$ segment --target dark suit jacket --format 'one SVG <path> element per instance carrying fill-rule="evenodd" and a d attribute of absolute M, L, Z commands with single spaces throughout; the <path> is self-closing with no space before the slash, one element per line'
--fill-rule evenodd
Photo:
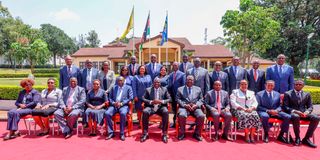
<path fill-rule="evenodd" d="M 266 80 L 271 80 L 275 81 L 275 86 L 274 90 L 277 91 L 282 94 L 289 90 L 293 89 L 294 83 L 294 72 L 292 67 L 287 65 L 283 65 L 282 73 L 281 75 L 279 74 L 277 65 L 273 65 L 273 66 L 267 68 L 266 73 Z"/>
<path fill-rule="evenodd" d="M 180 62 L 179 69 L 180 71 L 184 73 L 186 73 L 189 69 L 193 68 L 193 64 L 189 62 L 186 63 L 186 71 L 184 68 L 184 62 L 182 62 L 181 64 Z"/>
<path fill-rule="evenodd" d="M 273 97 L 271 102 L 268 97 L 268 93 L 264 90 L 259 92 L 256 95 L 257 103 L 258 101 L 257 111 L 261 111 L 266 112 L 268 110 L 274 110 L 281 111 L 280 100 L 280 93 L 276 92 L 277 91 L 272 91 Z"/>
<path fill-rule="evenodd" d="M 69 75 L 68 72 L 67 66 L 64 66 L 60 68 L 60 72 L 59 73 L 60 77 L 59 82 L 59 87 L 61 90 L 65 87 L 69 86 L 69 81 L 71 77 L 76 77 L 78 81 L 78 85 L 79 84 L 80 84 L 79 82 L 81 82 L 80 77 L 80 70 L 77 66 L 73 65 L 72 65 L 71 69 L 71 73 Z"/>
<path fill-rule="evenodd" d="M 313 110 L 313 106 L 311 97 L 310 93 L 302 91 L 302 99 L 300 103 L 298 99 L 298 98 L 294 90 L 290 90 L 284 94 L 284 102 L 283 106 L 284 110 L 288 113 L 290 113 L 294 110 L 296 110 L 300 111 L 304 113 L 310 114 Z"/>
<path fill-rule="evenodd" d="M 188 93 L 188 88 L 185 84 L 185 86 L 179 87 L 178 90 L 176 97 L 176 100 L 179 105 L 180 108 L 185 108 L 185 105 L 188 104 L 192 103 L 197 105 L 200 109 L 203 104 L 203 97 L 202 93 L 201 88 L 196 86 L 192 86 L 192 93 L 190 96 Z"/>
<path fill-rule="evenodd" d="M 231 94 L 233 89 L 239 89 L 240 85 L 240 81 L 244 79 L 246 79 L 247 73 L 245 69 L 239 66 L 237 68 L 237 75 L 235 75 L 233 68 L 233 66 L 231 66 L 227 67 L 224 71 L 225 72 L 228 74 L 229 82 L 229 94 Z"/>
<path fill-rule="evenodd" d="M 213 108 L 218 109 L 216 105 L 216 95 L 215 90 L 211 90 L 208 92 L 207 93 L 205 97 L 205 100 L 204 101 L 207 109 Z M 228 92 L 227 92 L 223 90 L 221 90 L 220 93 L 221 93 L 220 98 L 221 106 L 221 110 L 226 108 L 230 109 L 229 103 L 230 104 L 229 96 Z"/>
<path fill-rule="evenodd" d="M 41 100 L 41 96 L 40 94 L 37 90 L 33 89 L 30 92 L 26 97 L 26 99 L 25 103 L 23 103 L 23 99 L 26 94 L 26 90 L 24 89 L 21 91 L 20 91 L 17 99 L 15 103 L 15 105 L 19 108 L 20 108 L 19 105 L 21 104 L 25 104 L 26 106 L 26 108 L 28 108 L 32 109 L 37 106 L 38 102 L 39 104 Z"/>
<path fill-rule="evenodd" d="M 174 71 L 171 73 L 170 74 L 168 80 L 169 80 L 168 85 L 168 89 L 171 95 L 171 96 L 175 96 L 177 93 L 178 88 L 185 85 L 186 77 L 184 73 L 178 70 L 176 72 L 176 77 L 174 82 Z"/>
<path fill-rule="evenodd" d="M 247 71 L 248 87 L 248 89 L 255 92 L 256 93 L 257 93 L 265 89 L 265 72 L 263 70 L 259 69 L 257 70 L 258 74 L 257 81 L 254 80 L 254 72 L 253 74 L 254 69 L 251 69 Z"/>
<path fill-rule="evenodd" d="M 87 90 L 86 85 L 87 81 L 87 77 L 88 69 L 86 68 L 82 70 L 81 70 L 80 74 L 81 72 L 80 78 L 81 76 L 80 80 L 81 79 L 79 84 L 81 84 L 79 85 Z M 92 81 L 99 78 L 98 75 L 99 77 L 99 70 L 95 68 L 92 67 L 91 70 Z"/>
<path fill-rule="evenodd" d="M 136 73 L 133 73 L 132 66 L 131 62 L 127 67 L 128 67 L 129 75 L 130 75 L 132 76 L 137 75 L 139 66 L 141 66 L 139 64 L 135 63 L 134 68 L 134 72 Z"/>
<path fill-rule="evenodd" d="M 152 81 L 152 83 L 156 76 L 157 77 L 160 73 L 160 68 L 163 66 L 159 63 L 155 63 L 156 67 L 156 71 L 154 72 L 153 73 L 152 63 L 148 63 L 146 66 L 147 72 L 149 76 L 150 74 Z"/>
<path fill-rule="evenodd" d="M 153 105 L 152 106 L 151 101 L 155 99 L 155 89 L 154 87 L 151 87 L 147 88 L 142 98 L 143 102 L 145 102 L 145 106 L 151 107 L 152 109 Z M 160 85 L 159 90 L 159 96 L 161 101 L 162 99 L 162 103 L 161 106 L 167 106 L 167 103 L 171 102 L 171 97 L 168 91 L 165 87 L 161 87 Z"/>
<path fill-rule="evenodd" d="M 217 73 L 218 72 L 214 71 L 209 74 L 210 78 L 210 88 L 213 89 L 213 86 L 214 82 L 220 79 L 220 80 L 222 84 L 222 90 L 229 92 L 229 79 L 228 74 L 222 71 L 220 71 L 219 76 L 218 78 Z"/>
<path fill-rule="evenodd" d="M 127 85 L 123 85 L 122 90 L 122 96 L 121 94 L 120 102 L 121 102 L 123 106 L 127 106 L 129 102 L 133 100 L 133 92 L 131 87 Z M 110 92 L 109 97 L 110 104 L 113 106 L 115 102 L 117 102 L 116 100 L 119 87 L 120 86 L 116 85 L 114 86 L 113 86 Z"/>

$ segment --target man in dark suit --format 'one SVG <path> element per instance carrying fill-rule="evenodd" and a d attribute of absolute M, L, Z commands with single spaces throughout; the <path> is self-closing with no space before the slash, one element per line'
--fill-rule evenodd
<path fill-rule="evenodd" d="M 249 69 L 247 72 L 248 85 L 248 89 L 255 92 L 255 94 L 256 94 L 261 91 L 265 89 L 265 72 L 263 70 L 259 69 L 260 62 L 257 60 L 256 60 L 252 62 L 252 69 Z"/>
<path fill-rule="evenodd" d="M 208 116 L 214 117 L 213 118 L 213 122 L 215 130 L 215 134 L 213 138 L 213 140 L 218 140 L 219 138 L 218 132 L 219 130 L 219 125 L 220 123 L 218 118 L 223 117 L 225 125 L 223 133 L 221 138 L 223 139 L 232 141 L 232 139 L 228 137 L 228 133 L 230 129 L 231 126 L 232 114 L 230 113 L 229 98 L 228 92 L 221 90 L 222 86 L 221 82 L 217 80 L 218 81 L 215 81 L 213 85 L 214 85 L 213 89 L 208 92 L 207 93 L 205 97 L 205 102 Z"/>
<path fill-rule="evenodd" d="M 161 87 L 160 84 L 160 80 L 159 78 L 155 78 L 153 84 L 153 86 L 148 88 L 147 89 L 142 99 L 145 103 L 145 107 L 143 111 L 142 119 L 143 123 L 143 132 L 140 141 L 143 142 L 147 139 L 148 139 L 148 135 L 149 117 L 154 114 L 157 114 L 162 117 L 162 141 L 165 143 L 169 142 L 168 141 L 168 136 L 167 138 L 169 115 L 167 105 L 171 100 L 170 94 L 169 93 L 165 87 Z"/>
<path fill-rule="evenodd" d="M 310 141 L 310 139 L 314 133 L 319 123 L 320 119 L 320 117 L 315 114 L 312 114 L 313 108 L 312 100 L 311 97 L 310 93 L 306 92 L 303 91 L 304 83 L 302 80 L 298 80 L 294 82 L 294 89 L 289 91 L 284 94 L 284 106 L 283 104 L 284 109 L 287 113 L 291 114 L 291 118 L 295 135 L 295 145 L 299 145 L 301 144 L 300 135 L 300 120 L 305 120 L 310 122 L 309 126 L 304 138 L 302 140 L 302 144 L 304 144 L 311 147 L 316 148 L 317 146 Z"/>
<path fill-rule="evenodd" d="M 189 56 L 185 54 L 184 54 L 182 58 L 183 62 L 179 65 L 179 70 L 184 73 L 186 74 L 189 69 L 193 68 L 193 64 L 189 62 Z"/>
<path fill-rule="evenodd" d="M 83 108 L 86 101 L 86 96 L 85 89 L 77 85 L 77 78 L 73 77 L 71 78 L 70 79 L 70 86 L 64 88 L 62 94 L 62 99 L 60 99 L 59 104 L 59 109 L 57 109 L 54 113 L 54 117 L 55 119 L 58 123 L 65 137 L 65 139 L 70 138 L 72 135 L 73 126 L 75 126 L 75 124 L 78 118 L 83 112 Z M 67 119 L 64 118 L 67 117 Z"/>
<path fill-rule="evenodd" d="M 246 77 L 247 73 L 246 70 L 239 65 L 240 63 L 240 58 L 236 56 L 232 58 L 232 61 L 233 65 L 226 68 L 224 71 L 225 72 L 228 74 L 229 82 L 229 94 L 231 94 L 234 89 L 238 89 L 240 86 L 240 81 L 247 78 Z"/>
<path fill-rule="evenodd" d="M 61 67 L 59 73 L 60 78 L 59 81 L 59 87 L 61 90 L 65 87 L 68 87 L 70 83 L 70 78 L 73 77 L 77 78 L 77 81 L 80 82 L 81 82 L 80 77 L 80 69 L 76 66 L 72 64 L 72 59 L 69 55 L 65 57 L 65 60 L 66 66 Z"/>
<path fill-rule="evenodd" d="M 140 65 L 136 63 L 137 59 L 135 56 L 131 56 L 130 60 L 130 64 L 128 66 L 129 71 L 129 75 L 134 76 L 138 73 L 138 69 Z"/>
<path fill-rule="evenodd" d="M 126 122 L 126 118 L 128 111 L 129 113 L 129 108 L 128 106 L 129 102 L 133 100 L 133 92 L 131 87 L 127 85 L 123 84 L 125 80 L 124 77 L 120 76 L 117 80 L 118 84 L 112 87 L 112 88 L 109 95 L 109 101 L 110 105 L 106 111 L 105 113 L 106 121 L 107 121 L 108 135 L 105 140 L 108 140 L 114 137 L 113 123 L 112 118 L 116 113 L 120 113 L 120 138 L 123 142 L 125 139 L 124 130 Z"/>
<path fill-rule="evenodd" d="M 210 79 L 210 86 L 213 87 L 214 86 L 214 82 L 216 81 L 220 81 L 222 85 L 222 90 L 229 92 L 229 79 L 228 74 L 222 71 L 222 63 L 220 61 L 216 61 L 214 65 L 214 70 L 210 75 L 209 73 Z M 212 89 L 214 88 L 210 88 Z"/>
<path fill-rule="evenodd" d="M 151 57 L 151 62 L 146 65 L 147 73 L 151 76 L 152 82 L 156 76 L 157 77 L 160 73 L 160 68 L 163 66 L 159 63 L 157 63 L 157 56 L 154 54 L 152 54 Z"/>
<path fill-rule="evenodd" d="M 175 106 L 177 105 L 176 98 L 178 88 L 185 85 L 186 77 L 184 73 L 179 70 L 178 71 L 179 64 L 178 62 L 174 62 L 172 68 L 173 68 L 173 72 L 169 74 L 168 90 L 171 96 L 172 102 L 172 109 L 174 114 L 173 119 L 173 124 L 169 127 L 174 128 L 175 128 L 176 116 L 177 113 L 176 108 Z"/>
<path fill-rule="evenodd" d="M 210 80 L 208 70 L 205 70 L 207 69 L 201 67 L 201 62 L 200 58 L 195 58 L 193 62 L 194 62 L 194 67 L 188 70 L 187 72 L 187 76 L 190 75 L 192 75 L 194 78 L 194 85 L 200 87 L 202 92 L 203 96 L 210 90 Z"/>
<path fill-rule="evenodd" d="M 269 118 L 275 118 L 280 119 L 282 120 L 280 133 L 277 139 L 282 142 L 287 143 L 288 143 L 286 139 L 283 137 L 284 133 L 288 133 L 288 132 L 290 121 L 291 116 L 288 114 L 282 111 L 280 104 L 280 95 L 277 91 L 273 91 L 275 84 L 275 82 L 271 80 L 268 80 L 265 85 L 265 90 L 261 91 L 256 94 L 256 98 L 258 103 L 257 111 L 262 121 L 262 123 L 264 131 L 264 142 L 267 143 L 269 142 L 269 135 L 268 133 L 270 128 L 269 123 Z"/>
<path fill-rule="evenodd" d="M 190 76 L 187 76 L 187 80 L 186 85 L 178 88 L 178 91 L 176 97 L 177 102 L 179 105 L 178 117 L 179 121 L 179 132 L 178 139 L 182 141 L 185 137 L 185 130 L 186 120 L 187 116 L 191 115 L 195 117 L 196 119 L 196 128 L 194 133 L 193 136 L 196 140 L 201 141 L 202 141 L 201 132 L 204 121 L 205 116 L 201 108 L 203 104 L 203 97 L 202 93 L 201 88 L 193 85 L 194 81 L 194 77 L 192 75 L 188 75 Z"/>
<path fill-rule="evenodd" d="M 294 71 L 292 67 L 288 65 L 284 64 L 286 59 L 285 55 L 281 54 L 277 56 L 277 64 L 274 65 L 267 68 L 266 73 L 266 80 L 271 80 L 275 81 L 275 89 L 273 89 L 281 94 L 284 94 L 285 92 L 293 89 L 294 79 Z"/>
<path fill-rule="evenodd" d="M 80 86 L 84 88 L 85 88 L 86 92 L 87 92 L 92 89 L 93 85 L 93 80 L 98 79 L 99 70 L 95 68 L 93 68 L 92 61 L 89 59 L 87 59 L 85 63 L 86 64 L 86 68 L 81 70 L 81 77 Z"/>

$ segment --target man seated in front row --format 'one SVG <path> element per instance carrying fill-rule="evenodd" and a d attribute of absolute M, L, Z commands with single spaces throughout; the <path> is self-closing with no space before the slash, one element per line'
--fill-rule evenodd
<path fill-rule="evenodd" d="M 219 123 L 220 116 L 223 117 L 225 126 L 224 125 L 224 130 L 221 138 L 223 139 L 232 141 L 232 139 L 228 137 L 228 133 L 230 129 L 231 125 L 232 113 L 231 115 L 230 110 L 229 101 L 230 103 L 228 92 L 221 89 L 222 85 L 221 81 L 216 80 L 213 84 L 213 89 L 208 92 L 207 93 L 205 97 L 205 102 L 209 117 L 210 115 L 213 119 L 213 121 L 215 132 L 213 139 L 215 141 L 219 139 L 218 130 L 219 132 L 219 127 L 220 121 Z"/>
<path fill-rule="evenodd" d="M 257 111 L 261 119 L 263 128 L 264 130 L 264 142 L 267 143 L 269 142 L 269 128 L 270 130 L 269 121 L 269 117 L 274 118 L 281 119 L 282 121 L 280 134 L 279 134 L 277 139 L 282 142 L 287 143 L 288 143 L 286 139 L 283 135 L 288 132 L 290 121 L 291 116 L 288 114 L 282 111 L 280 104 L 280 93 L 276 91 L 273 90 L 275 86 L 275 82 L 272 80 L 268 80 L 265 85 L 265 90 L 261 91 L 257 93 L 256 97 L 258 104 Z"/>
<path fill-rule="evenodd" d="M 107 121 L 108 135 L 106 138 L 107 141 L 115 136 L 114 134 L 112 116 L 113 116 L 117 113 L 121 114 L 120 115 L 120 138 L 123 142 L 125 139 L 124 130 L 126 122 L 126 118 L 128 111 L 129 113 L 129 108 L 128 106 L 129 102 L 133 100 L 133 92 L 131 87 L 127 85 L 124 85 L 124 81 L 125 81 L 124 77 L 120 76 L 119 76 L 117 80 L 118 84 L 112 87 L 111 91 L 109 93 L 109 101 L 110 105 L 106 111 L 105 113 L 106 121 Z"/>
<path fill-rule="evenodd" d="M 145 104 L 145 108 L 143 110 L 142 120 L 143 122 L 143 133 L 140 139 L 141 142 L 144 142 L 147 138 L 148 140 L 148 134 L 149 116 L 156 114 L 160 115 L 162 118 L 162 141 L 165 143 L 169 142 L 168 141 L 167 133 L 168 131 L 168 127 L 169 115 L 167 105 L 171 100 L 170 94 L 166 88 L 160 86 L 160 80 L 159 78 L 155 78 L 152 87 L 147 88 L 142 99 L 143 100 Z"/>
<path fill-rule="evenodd" d="M 182 141 L 185 137 L 185 130 L 186 120 L 187 116 L 191 115 L 195 117 L 196 119 L 196 128 L 194 133 L 193 136 L 196 140 L 201 141 L 202 141 L 201 132 L 204 121 L 205 116 L 201 109 L 201 107 L 203 104 L 203 95 L 200 87 L 194 86 L 194 78 L 192 75 L 188 75 L 187 78 L 186 85 L 178 88 L 176 99 L 179 105 L 178 115 L 179 131 L 178 139 Z"/>
<path fill-rule="evenodd" d="M 84 105 L 86 101 L 86 96 L 85 89 L 77 85 L 77 78 L 73 77 L 71 78 L 70 79 L 70 84 L 69 86 L 64 88 L 62 94 L 62 98 L 64 98 L 59 101 L 59 109 L 54 112 L 55 119 L 58 123 L 65 137 L 65 139 L 70 138 L 72 135 L 73 126 L 74 126 L 79 116 L 83 113 Z M 64 118 L 67 116 L 67 119 Z"/>
<path fill-rule="evenodd" d="M 298 80 L 294 82 L 294 89 L 289 91 L 285 92 L 284 97 L 284 108 L 287 113 L 291 114 L 291 118 L 295 135 L 295 145 L 299 145 L 301 144 L 300 135 L 300 120 L 305 120 L 310 122 L 309 126 L 304 138 L 302 140 L 302 144 L 304 144 L 310 147 L 316 148 L 317 146 L 310 141 L 310 138 L 314 133 L 319 123 L 320 117 L 315 114 L 312 114 L 313 108 L 311 97 L 310 93 L 306 92 L 303 91 L 304 83 L 302 80 Z"/>

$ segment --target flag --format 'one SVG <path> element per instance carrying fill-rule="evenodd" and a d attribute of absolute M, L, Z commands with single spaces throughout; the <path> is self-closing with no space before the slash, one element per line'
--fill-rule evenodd
<path fill-rule="evenodd" d="M 134 26 L 134 8 L 132 8 L 132 11 L 127 25 L 126 29 L 120 38 L 120 39 L 124 39 L 126 36 Z"/>
<path fill-rule="evenodd" d="M 168 15 L 167 13 L 166 18 L 163 30 L 161 33 L 162 38 L 161 41 L 160 45 L 162 46 L 164 43 L 168 41 Z"/>
<path fill-rule="evenodd" d="M 140 46 L 140 50 L 142 50 L 142 43 L 146 41 L 147 40 L 147 36 L 150 36 L 150 12 L 149 12 L 145 27 L 143 34 L 140 41 L 141 42 Z"/>

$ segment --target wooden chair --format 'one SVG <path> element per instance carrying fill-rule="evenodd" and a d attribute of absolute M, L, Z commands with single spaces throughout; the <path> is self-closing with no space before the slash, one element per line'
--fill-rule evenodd
<path fill-rule="evenodd" d="M 127 112 L 127 118 L 126 116 L 128 125 L 127 130 L 127 136 L 131 137 L 129 136 L 131 136 L 131 132 L 133 129 L 133 114 L 132 116 L 133 110 L 133 104 L 131 100 L 128 104 L 129 110 L 128 114 Z M 121 114 L 117 113 L 112 117 L 112 119 L 114 123 L 114 131 L 116 131 L 116 125 L 119 121 L 120 123 L 120 115 Z M 106 104 L 106 105 L 108 108 L 110 104 L 109 103 L 108 101 Z M 107 128 L 107 125 L 106 126 Z"/>
<path fill-rule="evenodd" d="M 149 122 L 156 123 L 160 123 L 161 125 L 162 121 L 162 117 L 156 114 L 154 114 L 149 117 Z M 167 105 L 167 107 L 170 114 L 170 112 L 171 106 L 169 102 Z M 142 131 L 143 134 L 143 123 L 141 119 L 140 124 Z M 145 105 L 144 101 L 141 106 L 142 106 L 142 110 L 144 109 Z M 168 126 L 170 126 L 170 123 L 168 119 Z"/>
<path fill-rule="evenodd" d="M 188 116 L 187 116 L 186 120 L 186 124 L 188 124 L 188 122 L 196 123 L 194 122 L 196 122 L 196 118 L 190 115 Z M 179 117 L 177 114 L 176 122 L 176 135 L 178 138 L 179 134 Z M 202 135 L 202 131 L 204 127 L 204 125 L 202 125 L 200 129 L 200 135 Z M 176 107 L 177 113 L 178 113 L 179 108 L 179 104 L 178 103 Z M 203 104 L 201 107 L 202 111 L 205 111 L 205 108 Z"/>

